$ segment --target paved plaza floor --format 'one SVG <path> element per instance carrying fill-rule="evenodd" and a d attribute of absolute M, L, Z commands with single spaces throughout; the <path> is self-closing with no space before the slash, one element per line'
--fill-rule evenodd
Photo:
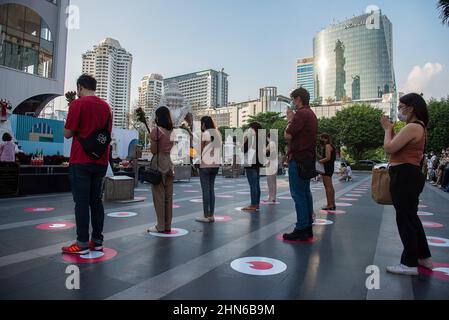
<path fill-rule="evenodd" d="M 245 178 L 235 179 L 217 178 L 216 223 L 206 225 L 195 222 L 195 218 L 202 215 L 201 190 L 198 178 L 175 184 L 173 234 L 147 235 L 145 229 L 155 224 L 155 215 L 149 185 L 141 185 L 135 190 L 140 202 L 130 203 L 106 203 L 105 248 L 103 253 L 94 253 L 84 256 L 63 256 L 59 248 L 72 242 L 75 236 L 72 194 L 48 195 L 0 200 L 0 299 L 137 299 L 188 300 L 266 300 L 329 299 L 367 300 L 386 299 L 449 299 L 449 196 L 428 185 L 421 197 L 420 215 L 425 227 L 436 268 L 433 272 L 423 269 L 418 277 L 395 276 L 385 273 L 385 266 L 398 263 L 402 248 L 397 231 L 394 208 L 377 205 L 371 198 L 370 188 L 371 174 L 357 173 L 353 182 L 335 182 L 339 210 L 330 214 L 318 210 L 326 204 L 324 189 L 321 183 L 311 183 L 317 216 L 314 240 L 307 243 L 285 243 L 279 236 L 292 231 L 296 218 L 286 176 L 278 179 L 279 203 L 274 205 L 262 205 L 260 213 L 243 213 L 238 209 L 249 204 L 249 187 Z M 66 289 L 67 268 L 71 264 L 80 268 L 80 290 Z M 380 289 L 369 290 L 366 285 L 369 266 L 378 266 Z M 261 180 L 263 198 L 267 197 L 266 180 Z"/>

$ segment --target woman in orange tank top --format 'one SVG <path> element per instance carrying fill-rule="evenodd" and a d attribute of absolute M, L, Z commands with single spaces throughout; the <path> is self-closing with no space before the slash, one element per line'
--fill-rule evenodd
<path fill-rule="evenodd" d="M 384 149 L 390 156 L 390 190 L 396 213 L 396 218 L 399 232 L 404 248 L 400 264 L 387 267 L 387 271 L 394 274 L 411 275 L 418 275 L 418 265 L 432 270 L 431 255 L 422 223 L 418 216 L 419 197 L 424 188 L 425 178 L 422 173 L 423 155 L 425 151 L 427 138 L 427 128 L 429 120 L 427 105 L 423 97 L 415 93 L 411 93 L 401 98 L 399 108 L 399 119 L 408 124 L 395 136 L 394 127 L 387 117 L 382 116 L 381 123 L 385 131 Z"/>

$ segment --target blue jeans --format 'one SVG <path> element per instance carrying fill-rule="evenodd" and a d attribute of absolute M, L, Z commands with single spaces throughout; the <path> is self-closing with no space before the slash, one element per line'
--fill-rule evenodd
<path fill-rule="evenodd" d="M 214 216 L 215 203 L 215 180 L 219 170 L 218 168 L 201 168 L 199 171 L 201 185 L 203 196 L 203 203 L 204 217 L 208 218 Z"/>
<path fill-rule="evenodd" d="M 75 204 L 75 214 L 77 233 L 77 244 L 82 247 L 87 247 L 89 240 L 89 221 L 92 225 L 92 240 L 101 245 L 103 242 L 104 210 L 102 199 L 102 183 L 107 171 L 107 166 L 103 166 L 92 164 L 77 164 L 69 166 L 70 180 L 73 197 Z"/>
<path fill-rule="evenodd" d="M 260 180 L 260 169 L 256 168 L 246 168 L 246 175 L 250 186 L 251 198 L 251 205 L 254 206 L 259 206 L 260 204 L 261 195 Z"/>
<path fill-rule="evenodd" d="M 297 219 L 296 230 L 302 231 L 312 226 L 313 222 L 312 219 L 314 210 L 313 207 L 313 199 L 310 187 L 310 180 L 304 180 L 299 177 L 298 172 L 298 167 L 296 161 L 293 160 L 289 162 L 289 179 L 291 194 L 294 201 L 297 215 Z"/>

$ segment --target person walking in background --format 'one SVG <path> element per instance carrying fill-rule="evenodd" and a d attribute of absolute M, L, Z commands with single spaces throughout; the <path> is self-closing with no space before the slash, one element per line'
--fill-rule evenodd
<path fill-rule="evenodd" d="M 284 240 L 297 241 L 295 240 L 306 241 L 313 238 L 313 218 L 314 212 L 313 203 L 313 199 L 310 187 L 310 180 L 316 176 L 316 143 L 318 131 L 318 121 L 316 116 L 310 107 L 310 95 L 308 91 L 302 87 L 292 92 L 291 96 L 296 112 L 290 109 L 287 111 L 288 125 L 284 136 L 289 143 L 289 178 L 291 194 L 295 203 L 297 218 L 297 223 L 292 233 L 283 235 Z"/>
<path fill-rule="evenodd" d="M 150 134 L 151 146 L 150 146 L 153 157 L 150 165 L 151 169 L 159 171 L 162 175 L 162 180 L 160 184 L 156 185 L 151 185 L 153 200 L 155 210 L 157 219 L 157 225 L 147 230 L 148 233 L 166 233 L 171 232 L 172 219 L 173 215 L 173 194 L 174 172 L 174 167 L 170 156 L 174 143 L 172 139 L 172 135 L 174 127 L 170 111 L 167 107 L 163 106 L 157 109 L 155 113 L 155 122 L 157 127 L 152 130 Z"/>
<path fill-rule="evenodd" d="M 400 237 L 404 247 L 400 264 L 387 267 L 387 271 L 394 274 L 407 275 L 418 275 L 418 265 L 432 270 L 431 255 L 423 226 L 418 214 L 419 197 L 423 190 L 425 183 L 425 178 L 422 173 L 423 157 L 426 146 L 429 117 L 427 105 L 423 97 L 414 93 L 401 97 L 399 108 L 399 118 L 408 124 L 395 136 L 394 126 L 385 115 L 381 117 L 381 124 L 385 131 L 385 139 L 384 146 L 386 153 L 390 155 L 390 190 L 394 207 L 396 211 L 396 219 Z"/>
<path fill-rule="evenodd" d="M 268 191 L 269 195 L 266 203 L 272 204 L 276 203 L 277 195 L 277 175 L 278 171 L 279 161 L 278 156 L 274 161 L 270 160 L 268 161 L 266 171 L 267 169 L 267 174 L 266 178 L 267 178 Z M 276 142 L 271 140 L 271 136 L 269 132 L 267 135 L 267 151 L 266 155 L 268 159 L 272 158 L 275 155 L 277 155 L 277 146 Z"/>
<path fill-rule="evenodd" d="M 206 116 L 201 119 L 201 162 L 199 172 L 203 198 L 203 206 L 204 216 L 196 219 L 197 222 L 207 223 L 211 223 L 215 222 L 214 214 L 215 212 L 215 180 L 221 164 L 221 150 L 222 142 L 220 133 L 217 129 L 213 120 L 210 116 Z"/>
<path fill-rule="evenodd" d="M 8 133 L 4 133 L 2 137 L 3 144 L 0 144 L 0 162 L 15 162 L 16 149 L 16 145 L 12 140 L 12 136 Z"/>
<path fill-rule="evenodd" d="M 67 140 L 73 138 L 70 156 L 70 179 L 73 197 L 75 204 L 75 213 L 77 233 L 77 242 L 67 247 L 62 248 L 63 253 L 72 254 L 88 254 L 89 250 L 98 251 L 103 250 L 104 207 L 102 200 L 102 190 L 103 180 L 107 172 L 110 150 L 108 145 L 100 159 L 95 159 L 87 153 L 82 145 L 82 141 L 87 139 L 101 128 L 107 128 L 110 137 L 112 130 L 112 124 L 113 118 L 110 106 L 103 100 L 95 95 L 97 83 L 96 79 L 88 75 L 82 75 L 77 82 L 77 93 L 70 92 L 65 95 L 70 103 L 68 115 L 64 131 L 64 135 Z M 89 224 L 91 220 L 92 230 L 91 240 L 89 242 Z M 75 94 L 80 98 L 75 100 Z"/>
<path fill-rule="evenodd" d="M 336 149 L 332 142 L 331 138 L 329 134 L 322 134 L 320 137 L 321 146 L 323 147 L 324 158 L 319 161 L 324 167 L 324 174 L 322 174 L 323 179 L 323 183 L 325 188 L 327 200 L 327 206 L 322 209 L 328 211 L 336 211 L 335 190 L 333 184 L 332 178 L 334 174 L 335 170 L 336 153 Z"/>
<path fill-rule="evenodd" d="M 259 140 L 258 134 L 262 127 L 258 122 L 254 122 L 249 125 L 249 130 L 251 130 L 254 137 L 252 140 L 252 145 L 249 145 L 249 141 L 248 137 L 245 137 L 244 148 L 244 152 L 249 162 L 248 166 L 245 169 L 247 178 L 250 186 L 251 198 L 251 205 L 246 207 L 242 209 L 242 211 L 253 212 L 260 210 L 261 190 L 260 185 L 260 169 L 262 166 L 259 160 L 258 152 L 259 150 Z"/>

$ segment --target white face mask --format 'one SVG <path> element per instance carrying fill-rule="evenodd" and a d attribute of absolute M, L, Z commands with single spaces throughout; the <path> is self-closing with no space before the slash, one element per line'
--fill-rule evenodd
<path fill-rule="evenodd" d="M 400 121 L 406 122 L 408 117 L 409 116 L 405 115 L 401 112 L 399 112 L 398 117 Z"/>

